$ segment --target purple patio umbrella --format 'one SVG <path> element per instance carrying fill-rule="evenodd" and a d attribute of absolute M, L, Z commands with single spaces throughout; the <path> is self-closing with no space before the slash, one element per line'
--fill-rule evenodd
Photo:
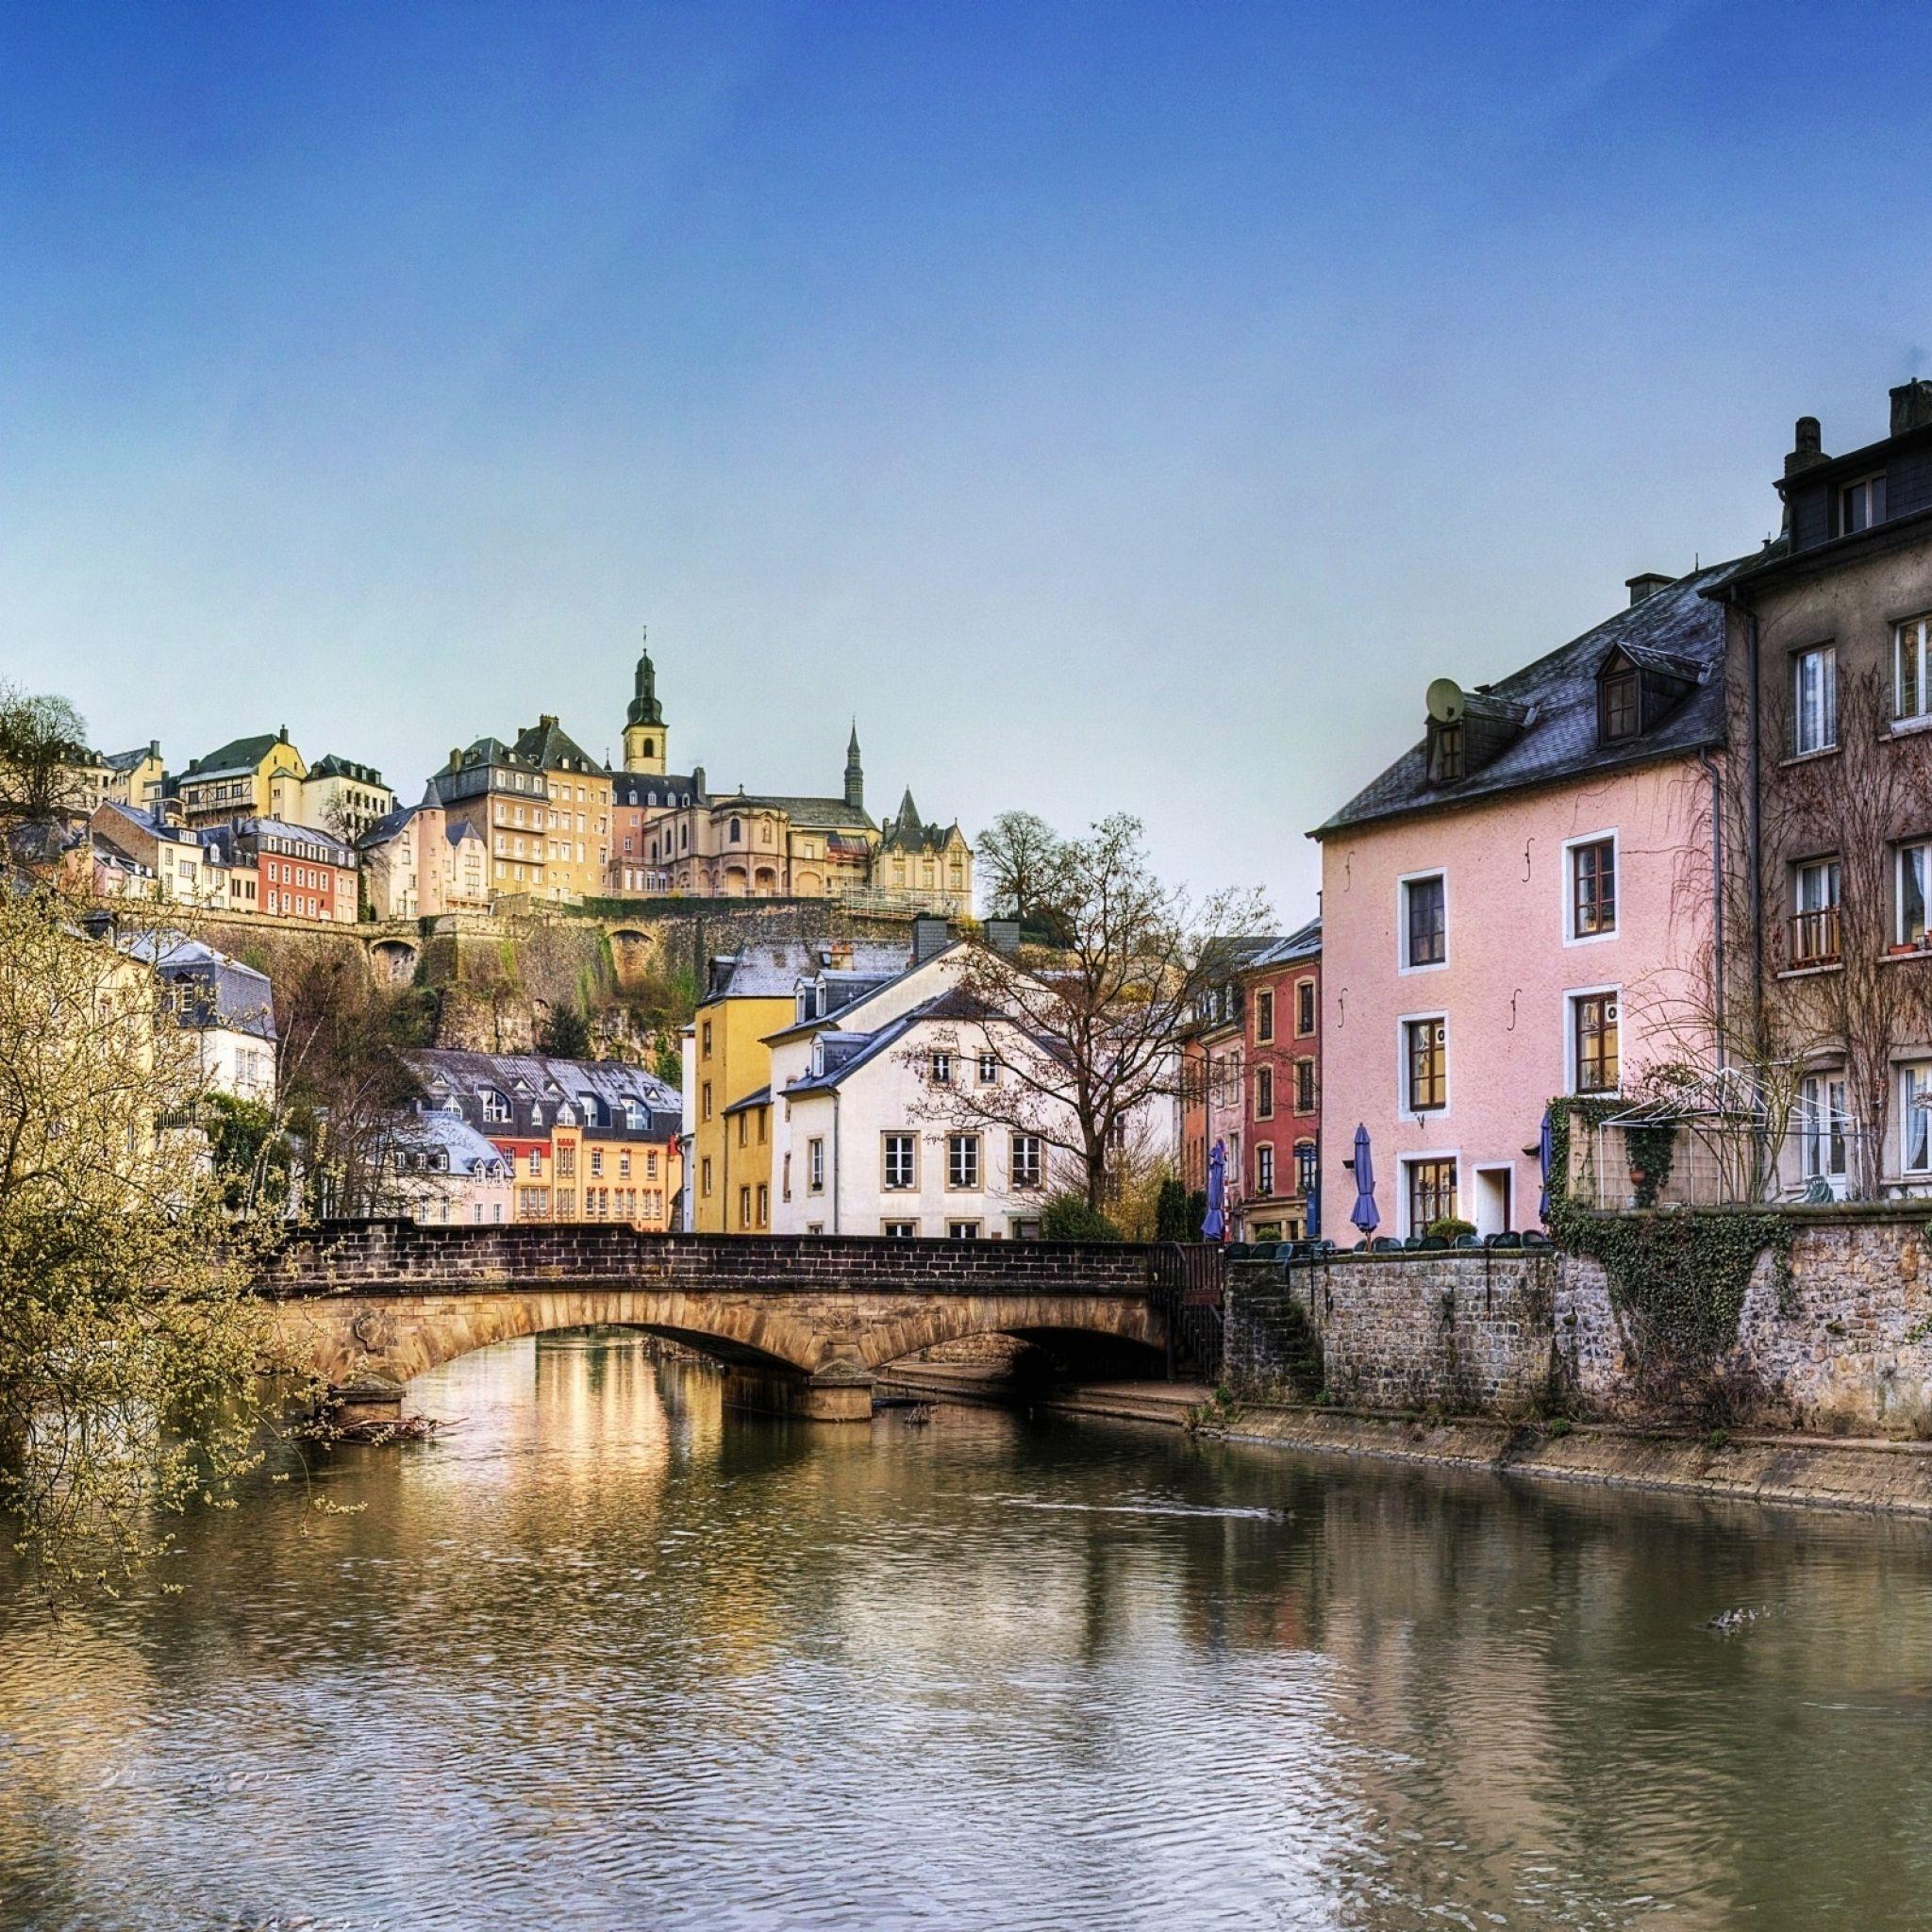
<path fill-rule="evenodd" d="M 1358 1124 L 1355 1138 L 1353 1165 L 1357 1188 L 1357 1197 L 1349 1218 L 1365 1237 L 1371 1235 L 1379 1224 L 1380 1216 L 1374 1196 L 1374 1177 L 1369 1133 L 1365 1124 Z"/>
<path fill-rule="evenodd" d="M 1202 1229 L 1204 1239 L 1214 1241 L 1221 1241 L 1225 1236 L 1225 1167 L 1226 1156 L 1224 1142 L 1217 1138 L 1208 1159 L 1207 1196 L 1207 1208 Z"/>
<path fill-rule="evenodd" d="M 1540 1219 L 1547 1224 L 1550 1209 L 1549 1189 L 1555 1156 L 1553 1108 L 1546 1107 L 1541 1121 L 1539 1148 L 1541 1191 L 1539 1212 Z"/>

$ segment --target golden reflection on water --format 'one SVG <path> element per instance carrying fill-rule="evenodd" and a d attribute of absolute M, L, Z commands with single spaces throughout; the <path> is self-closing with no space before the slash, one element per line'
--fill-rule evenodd
<path fill-rule="evenodd" d="M 1923 1528 L 1305 1461 L 1151 1432 L 955 1410 L 843 1429 L 726 1418 L 714 1378 L 620 1336 L 558 1336 L 485 1350 L 422 1379 L 416 1398 L 461 1424 L 430 1443 L 320 1456 L 313 1489 L 354 1513 L 318 1514 L 295 1482 L 193 1524 L 172 1574 L 185 1589 L 56 1626 L 16 1607 L 0 1645 L 0 1924 L 56 1927 L 311 1924 L 323 1928 L 682 1925 L 1885 1926 L 1919 1924 L 1932 1874 L 1932 1806 L 1921 1770 L 1932 1734 L 1932 1562 Z M 1705 1621 L 1740 1602 L 1768 1613 L 1731 1637 Z"/>

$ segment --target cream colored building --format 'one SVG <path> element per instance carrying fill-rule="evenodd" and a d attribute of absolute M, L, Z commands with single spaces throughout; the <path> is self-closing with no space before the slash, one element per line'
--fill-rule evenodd
<path fill-rule="evenodd" d="M 546 844 L 542 895 L 553 900 L 574 901 L 604 892 L 611 852 L 612 775 L 562 730 L 556 717 L 545 713 L 536 725 L 522 732 L 511 748 L 521 762 L 543 774 L 547 797 Z"/>
<path fill-rule="evenodd" d="M 482 911 L 489 906 L 491 859 L 486 836 L 465 816 L 455 815 L 439 801 L 433 785 L 422 804 L 391 812 L 358 841 L 369 914 L 378 920 L 431 917 L 451 911 Z"/>

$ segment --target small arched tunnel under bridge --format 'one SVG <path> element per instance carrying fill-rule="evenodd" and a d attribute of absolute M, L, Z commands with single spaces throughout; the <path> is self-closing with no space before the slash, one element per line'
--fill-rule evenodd
<path fill-rule="evenodd" d="M 391 1420 L 399 1413 L 405 1383 L 458 1356 L 505 1341 L 569 1328 L 622 1325 L 658 1334 L 723 1362 L 730 1373 L 726 1396 L 735 1406 L 829 1422 L 869 1418 L 874 1379 L 890 1364 L 949 1342 L 1002 1334 L 1039 1345 L 1049 1358 L 1138 1363 L 1142 1374 L 1160 1374 L 1168 1342 L 1163 1320 L 1143 1296 L 1072 1292 L 787 1297 L 602 1287 L 493 1291 L 450 1294 L 356 1293 L 284 1301 L 278 1318 L 291 1353 L 339 1392 L 345 1422 Z"/>

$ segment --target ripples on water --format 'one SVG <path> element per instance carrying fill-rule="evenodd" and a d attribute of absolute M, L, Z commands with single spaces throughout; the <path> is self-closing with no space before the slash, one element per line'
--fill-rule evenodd
<path fill-rule="evenodd" d="M 707 1374 L 654 1362 L 632 1339 L 559 1338 L 481 1352 L 422 1380 L 422 1404 L 468 1424 L 433 1444 L 335 1452 L 314 1479 L 356 1516 L 316 1515 L 291 1486 L 194 1524 L 174 1577 L 187 1589 L 55 1627 L 16 1607 L 0 1648 L 0 1924 L 40 1927 L 585 1928 L 703 1927 L 1900 1927 L 1932 1924 L 1932 1560 L 1923 1527 L 1511 1486 L 1203 1445 L 1165 1434 L 939 1408 L 926 1428 L 888 1413 L 868 1431 L 725 1421 Z M 1769 1614 L 1728 1635 L 1705 1620 L 1747 1602 Z"/>

